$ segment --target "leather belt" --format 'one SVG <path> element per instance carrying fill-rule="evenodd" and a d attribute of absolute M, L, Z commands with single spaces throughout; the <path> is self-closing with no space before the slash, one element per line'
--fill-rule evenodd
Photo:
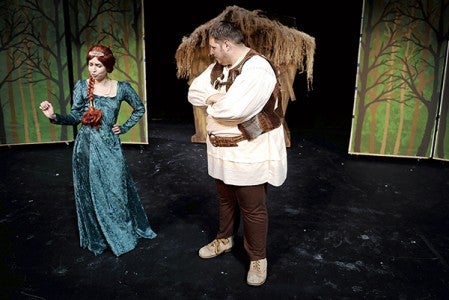
<path fill-rule="evenodd" d="M 237 143 L 246 139 L 243 135 L 241 135 L 233 137 L 227 137 L 217 136 L 213 134 L 209 134 L 209 139 L 212 145 L 216 147 L 234 147 L 238 146 Z"/>

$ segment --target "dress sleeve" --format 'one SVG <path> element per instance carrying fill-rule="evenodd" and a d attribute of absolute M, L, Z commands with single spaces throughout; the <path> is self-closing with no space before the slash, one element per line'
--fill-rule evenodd
<path fill-rule="evenodd" d="M 74 86 L 73 95 L 73 102 L 70 113 L 66 115 L 55 113 L 56 117 L 55 119 L 50 119 L 50 123 L 61 125 L 77 125 L 81 122 L 82 116 L 88 108 L 88 100 L 84 95 L 83 91 L 86 90 L 86 86 L 82 84 L 82 80 L 78 80 Z"/>
<path fill-rule="evenodd" d="M 128 132 L 132 127 L 136 125 L 138 121 L 142 118 L 146 110 L 144 105 L 139 96 L 130 84 L 129 82 L 123 82 L 124 95 L 124 99 L 133 109 L 132 113 L 128 119 L 124 124 L 120 126 L 121 132 L 122 134 Z"/>

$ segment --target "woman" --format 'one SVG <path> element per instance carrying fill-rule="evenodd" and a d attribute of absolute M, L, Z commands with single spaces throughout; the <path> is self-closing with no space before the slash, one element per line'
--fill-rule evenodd
<path fill-rule="evenodd" d="M 101 254 L 108 246 L 117 257 L 135 248 L 138 238 L 153 238 L 157 236 L 150 227 L 147 216 L 142 205 L 122 151 L 119 135 L 128 132 L 141 118 L 145 112 L 145 108 L 140 98 L 128 82 L 112 80 L 107 75 L 113 71 L 115 58 L 111 50 L 103 45 L 95 45 L 89 49 L 87 56 L 87 63 L 90 76 L 88 80 L 80 80 L 76 82 L 73 93 L 73 105 L 69 114 L 63 115 L 55 113 L 52 104 L 48 101 L 41 102 L 40 108 L 51 123 L 63 125 L 76 125 L 82 123 L 75 140 L 72 159 L 74 188 L 80 238 L 80 247 L 89 249 L 96 255 Z M 132 115 L 121 126 L 116 123 L 122 101 L 127 102 L 133 109 Z"/>

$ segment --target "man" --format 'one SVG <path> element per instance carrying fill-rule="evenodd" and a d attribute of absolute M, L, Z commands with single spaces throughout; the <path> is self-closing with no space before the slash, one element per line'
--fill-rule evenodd
<path fill-rule="evenodd" d="M 207 106 L 207 114 L 206 129 L 208 133 L 207 144 L 208 174 L 215 179 L 219 202 L 219 229 L 215 239 L 199 250 L 199 257 L 204 258 L 211 258 L 231 250 L 234 244 L 233 235 L 237 230 L 241 214 L 243 223 L 243 235 L 244 247 L 250 259 L 250 264 L 247 276 L 247 284 L 255 286 L 261 285 L 266 281 L 267 271 L 266 244 L 268 225 L 268 217 L 266 199 L 268 184 L 279 187 L 285 181 L 287 172 L 287 158 L 283 126 L 275 110 L 280 92 L 275 71 L 268 60 L 245 45 L 243 33 L 237 25 L 226 21 L 218 21 L 209 28 L 209 39 L 210 53 L 216 61 L 191 82 L 188 93 L 188 101 L 195 106 Z"/>

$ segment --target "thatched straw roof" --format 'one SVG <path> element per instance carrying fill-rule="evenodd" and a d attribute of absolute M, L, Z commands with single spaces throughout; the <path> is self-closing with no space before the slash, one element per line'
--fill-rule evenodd
<path fill-rule="evenodd" d="M 280 71 L 284 70 L 286 73 L 293 68 L 295 72 L 301 73 L 306 72 L 307 84 L 308 89 L 311 89 L 313 78 L 313 66 L 315 50 L 315 39 L 311 36 L 294 28 L 288 27 L 275 20 L 272 20 L 267 17 L 259 10 L 250 11 L 236 6 L 229 6 L 219 15 L 215 18 L 198 27 L 187 37 L 183 37 L 182 42 L 177 49 L 175 57 L 177 65 L 177 77 L 192 80 L 202 72 L 212 61 L 209 56 L 208 33 L 209 27 L 215 22 L 225 19 L 240 24 L 245 36 L 245 41 L 246 45 L 254 49 L 268 58 Z M 293 73 L 293 79 L 291 74 L 284 77 L 284 81 L 280 84 L 290 90 L 296 73 Z M 292 91 L 288 93 L 291 99 L 295 99 Z"/>

